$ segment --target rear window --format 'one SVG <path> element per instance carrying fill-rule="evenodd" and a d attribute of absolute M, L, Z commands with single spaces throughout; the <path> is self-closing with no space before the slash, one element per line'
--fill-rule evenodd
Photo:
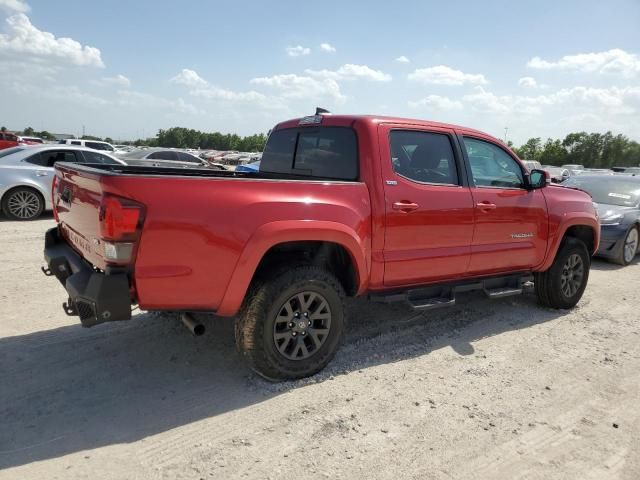
<path fill-rule="evenodd" d="M 147 158 L 150 159 L 177 161 L 178 159 L 177 153 L 174 151 L 158 151 L 149 155 Z"/>
<path fill-rule="evenodd" d="M 4 157 L 8 155 L 22 151 L 25 148 L 21 147 L 12 147 L 14 148 L 9 148 L 1 150 L 0 151 L 0 158 Z"/>
<path fill-rule="evenodd" d="M 291 174 L 318 178 L 342 180 L 358 180 L 358 165 L 357 142 L 355 132 L 349 127 L 322 127 L 320 128 L 306 128 L 277 130 L 270 135 L 260 163 L 260 172 L 271 173 Z"/>
<path fill-rule="evenodd" d="M 176 152 L 179 161 L 194 163 L 199 164 L 202 162 L 197 158 L 195 157 L 194 156 L 184 152 Z"/>
<path fill-rule="evenodd" d="M 114 165 L 119 164 L 115 160 L 103 154 L 97 152 L 89 151 L 82 151 L 82 155 L 83 155 L 86 162 L 89 163 L 105 164 Z"/>
<path fill-rule="evenodd" d="M 53 167 L 58 162 L 71 162 L 73 163 L 82 162 L 82 159 L 77 157 L 75 152 L 69 150 L 59 151 L 52 150 L 54 151 L 47 151 L 38 153 L 25 159 L 26 162 L 45 167 Z"/>

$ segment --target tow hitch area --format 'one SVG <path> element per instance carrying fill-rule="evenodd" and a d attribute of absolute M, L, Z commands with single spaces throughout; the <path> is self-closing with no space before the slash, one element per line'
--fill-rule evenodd
<path fill-rule="evenodd" d="M 95 270 L 74 251 L 59 235 L 57 228 L 47 231 L 44 255 L 47 266 L 40 269 L 46 276 L 55 276 L 64 287 L 68 294 L 68 301 L 62 304 L 63 309 L 66 314 L 72 316 L 78 316 L 83 326 L 88 327 L 109 321 L 127 320 L 131 318 L 131 301 L 129 281 L 126 273 L 116 273 L 108 274 Z"/>

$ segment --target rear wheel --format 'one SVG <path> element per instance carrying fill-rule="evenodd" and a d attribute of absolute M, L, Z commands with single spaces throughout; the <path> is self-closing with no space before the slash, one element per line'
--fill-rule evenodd
<path fill-rule="evenodd" d="M 16 220 L 31 220 L 40 216 L 44 209 L 44 200 L 41 194 L 32 188 L 26 187 L 18 187 L 6 193 L 2 200 L 2 211 L 9 219 Z"/>
<path fill-rule="evenodd" d="M 565 239 L 557 254 L 553 264 L 547 271 L 535 274 L 535 289 L 539 303 L 545 306 L 558 309 L 566 309 L 574 307 L 582 296 L 587 285 L 590 267 L 590 258 L 589 253 L 584 243 L 578 239 L 569 237 Z"/>
<path fill-rule="evenodd" d="M 625 266 L 631 263 L 635 257 L 638 251 L 639 243 L 639 234 L 637 226 L 633 226 L 627 233 L 623 242 L 620 254 L 615 260 L 615 262 L 621 265 Z"/>
<path fill-rule="evenodd" d="M 335 355 L 343 335 L 345 321 L 344 306 L 344 291 L 340 283 L 332 274 L 321 268 L 309 266 L 302 266 L 283 271 L 268 280 L 254 284 L 236 321 L 236 342 L 238 349 L 248 362 L 251 368 L 263 377 L 271 380 L 300 378 L 312 375 L 323 369 Z"/>

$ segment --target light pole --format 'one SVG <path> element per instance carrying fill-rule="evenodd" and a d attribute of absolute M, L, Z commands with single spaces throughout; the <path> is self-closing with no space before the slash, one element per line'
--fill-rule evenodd
<path fill-rule="evenodd" d="M 504 127 L 504 132 L 505 130 L 504 137 L 504 142 L 506 145 L 507 141 L 507 135 L 509 127 Z"/>

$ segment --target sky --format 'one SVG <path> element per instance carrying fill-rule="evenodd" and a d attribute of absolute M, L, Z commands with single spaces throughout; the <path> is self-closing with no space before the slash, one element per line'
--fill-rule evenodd
<path fill-rule="evenodd" d="M 511 2 L 507 1 L 333 1 L 311 2 L 289 1 L 152 1 L 0 0 L 0 123 L 13 131 L 27 127 L 59 133 L 86 134 L 123 140 L 155 135 L 159 129 L 177 126 L 245 135 L 264 132 L 280 121 L 313 113 L 317 105 L 342 114 L 381 114 L 442 121 L 473 127 L 519 145 L 531 137 L 561 137 L 573 131 L 622 133 L 640 142 L 640 0 Z"/>

